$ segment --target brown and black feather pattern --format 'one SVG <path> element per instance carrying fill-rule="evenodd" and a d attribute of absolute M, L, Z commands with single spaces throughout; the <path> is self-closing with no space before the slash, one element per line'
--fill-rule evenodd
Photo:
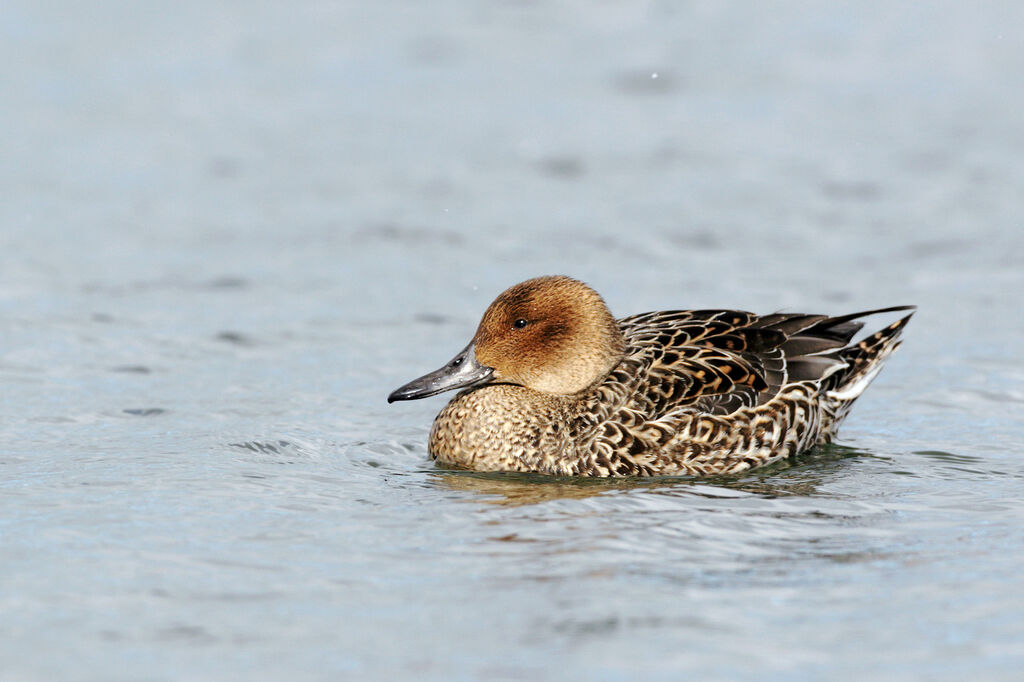
<path fill-rule="evenodd" d="M 619 320 L 627 345 L 626 357 L 592 393 L 574 419 L 571 431 L 581 446 L 570 473 L 599 476 L 686 473 L 733 473 L 770 463 L 831 440 L 853 402 L 879 371 L 883 361 L 899 346 L 899 336 L 912 313 L 852 346 L 850 342 L 863 325 L 858 318 L 878 313 L 914 310 L 910 307 L 893 307 L 837 317 L 780 313 L 764 316 L 725 310 L 663 311 L 641 314 Z"/>

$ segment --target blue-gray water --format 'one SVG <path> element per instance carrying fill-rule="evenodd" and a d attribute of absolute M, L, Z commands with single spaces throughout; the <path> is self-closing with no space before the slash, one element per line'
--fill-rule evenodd
<path fill-rule="evenodd" d="M 1024 10 L 1019 2 L 684 3 L 418 2 L 6 2 L 0 17 L 0 585 L 0 680 L 467 679 L 1013 679 L 1024 665 L 1024 314 L 1024 41 Z M 443 398 L 386 406 L 388 391 L 444 362 L 466 344 L 483 309 L 506 285 L 543 273 L 568 273 L 594 284 L 618 315 L 663 308 L 722 306 L 835 313 L 892 304 L 919 304 L 904 345 L 856 407 L 837 446 L 741 479 L 581 482 L 443 472 L 429 462 L 424 443 Z"/>

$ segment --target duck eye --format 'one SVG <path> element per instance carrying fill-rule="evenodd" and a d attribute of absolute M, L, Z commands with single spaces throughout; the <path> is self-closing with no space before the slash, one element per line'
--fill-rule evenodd
<path fill-rule="evenodd" d="M 513 324 L 514 328 L 521 329 L 528 325 L 528 321 L 521 318 L 516 320 Z"/>

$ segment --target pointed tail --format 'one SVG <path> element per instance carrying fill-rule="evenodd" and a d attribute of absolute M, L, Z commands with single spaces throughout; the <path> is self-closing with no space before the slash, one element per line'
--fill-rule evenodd
<path fill-rule="evenodd" d="M 831 417 L 831 424 L 823 424 L 822 433 L 822 441 L 829 441 L 855 401 L 878 374 L 887 358 L 901 345 L 901 334 L 916 310 L 916 306 L 901 306 L 871 312 L 884 312 L 911 311 L 909 314 L 857 343 L 842 350 L 839 357 L 846 362 L 847 367 L 828 377 L 822 388 L 824 406 Z"/>

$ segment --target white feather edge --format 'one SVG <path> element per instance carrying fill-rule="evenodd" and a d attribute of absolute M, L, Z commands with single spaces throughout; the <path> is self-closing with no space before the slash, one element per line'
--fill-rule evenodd
<path fill-rule="evenodd" d="M 840 401 L 845 400 L 851 400 L 859 397 L 877 375 L 882 367 L 883 362 L 877 362 L 875 366 L 852 383 L 844 385 L 840 390 L 829 391 L 827 394 L 829 398 Z"/>

